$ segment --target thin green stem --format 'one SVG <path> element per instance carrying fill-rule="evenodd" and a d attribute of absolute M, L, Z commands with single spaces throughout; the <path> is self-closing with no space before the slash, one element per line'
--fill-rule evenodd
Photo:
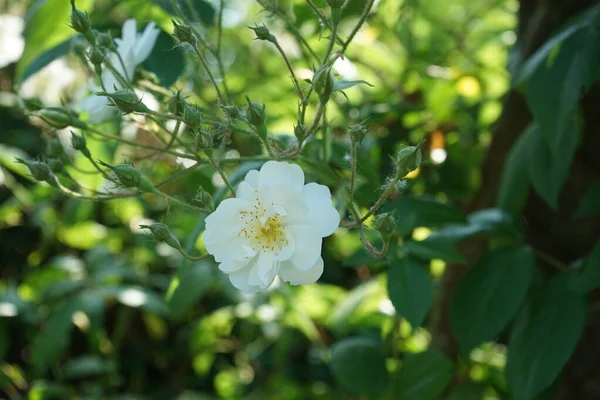
<path fill-rule="evenodd" d="M 344 43 L 341 48 L 337 53 L 336 58 L 344 54 L 347 48 L 350 44 L 366 20 L 373 6 L 375 0 L 367 0 L 365 6 L 358 22 L 351 32 L 347 39 Z"/>
<path fill-rule="evenodd" d="M 197 43 L 191 46 L 198 57 L 202 66 L 205 70 L 210 80 L 216 91 L 218 100 L 221 104 L 225 104 L 221 92 L 217 83 L 206 61 L 199 48 Z"/>
<path fill-rule="evenodd" d="M 302 102 L 304 102 L 304 96 L 299 86 L 299 82 L 289 61 L 289 60 L 284 51 L 279 44 L 277 40 L 276 39 L 273 43 L 278 51 L 282 57 L 291 75 L 291 76 L 294 86 L 301 101 Z"/>
<path fill-rule="evenodd" d="M 225 184 L 234 197 L 236 193 L 235 190 L 229 181 L 225 173 L 215 160 L 212 154 L 206 154 L 209 160 L 215 169 L 219 174 L 223 180 Z"/>
<path fill-rule="evenodd" d="M 336 40 L 336 39 L 338 24 L 337 22 L 332 20 L 331 37 L 329 41 L 328 46 L 322 61 L 322 65 L 324 65 L 328 62 L 334 47 Z M 333 8 L 332 11 L 333 13 Z"/>

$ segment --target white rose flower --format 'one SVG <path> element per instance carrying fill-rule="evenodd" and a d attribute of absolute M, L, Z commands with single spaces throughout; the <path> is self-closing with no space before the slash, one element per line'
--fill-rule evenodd
<path fill-rule="evenodd" d="M 150 54 L 160 32 L 152 21 L 146 28 L 143 33 L 137 34 L 136 19 L 128 19 L 123 26 L 121 39 L 115 39 L 118 54 L 121 56 L 122 64 L 117 54 L 111 53 L 109 59 L 111 63 L 119 73 L 123 77 L 131 82 L 133 78 L 136 67 L 142 63 Z M 107 98 L 102 96 L 91 95 L 82 101 L 82 111 L 89 113 L 88 120 L 93 123 L 99 123 L 104 121 L 112 116 L 116 113 L 114 107 L 111 107 Z M 101 79 L 106 91 L 112 93 L 115 89 L 120 90 L 124 88 L 115 75 L 106 66 L 103 70 Z M 89 87 L 90 91 L 95 92 L 103 90 L 101 86 L 96 84 L 90 79 Z"/>
<path fill-rule="evenodd" d="M 5 14 L 7 15 L 0 15 L 0 69 L 19 60 L 23 52 L 25 44 L 22 34 L 24 23 L 22 17 L 11 15 Z"/>
<path fill-rule="evenodd" d="M 228 274 L 231 282 L 235 287 L 249 294 L 270 286 L 278 274 L 282 280 L 294 285 L 313 283 L 322 275 L 324 266 L 321 256 L 322 238 L 330 236 L 340 224 L 340 215 L 333 206 L 329 188 L 315 183 L 304 184 L 304 173 L 298 165 L 283 162 L 269 161 L 259 170 L 250 171 L 237 189 L 236 197 L 222 201 L 214 212 L 206 218 L 206 229 L 203 238 L 206 249 L 219 264 L 219 269 Z"/>

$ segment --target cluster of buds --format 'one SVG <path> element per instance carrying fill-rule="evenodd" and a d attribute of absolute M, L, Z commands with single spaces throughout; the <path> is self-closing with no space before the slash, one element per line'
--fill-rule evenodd
<path fill-rule="evenodd" d="M 265 143 L 268 139 L 268 133 L 266 125 L 266 106 L 263 104 L 262 106 L 258 104 L 253 102 L 247 97 L 246 98 L 248 105 L 246 112 L 246 119 L 248 123 L 254 127 L 260 139 Z"/>
<path fill-rule="evenodd" d="M 80 33 L 91 43 L 95 43 L 95 35 L 91 28 L 91 22 L 88 15 L 84 12 L 76 8 L 74 0 L 71 0 L 71 16 L 70 18 L 71 26 L 75 31 Z"/>
<path fill-rule="evenodd" d="M 194 106 L 184 103 L 183 106 L 183 114 L 182 112 L 183 121 L 190 129 L 195 130 L 202 128 L 203 120 L 202 115 L 198 107 Z"/>
<path fill-rule="evenodd" d="M 151 183 L 147 179 L 143 177 L 139 170 L 130 164 L 121 164 L 114 166 L 108 164 L 101 161 L 99 161 L 101 165 L 111 170 L 114 174 L 122 186 L 126 188 L 135 188 L 148 193 L 156 193 L 157 191 Z"/>
<path fill-rule="evenodd" d="M 154 223 L 151 225 L 140 225 L 140 228 L 149 229 L 150 236 L 156 241 L 160 243 L 165 243 L 171 247 L 176 249 L 180 251 L 184 251 L 180 243 L 177 238 L 173 235 L 167 225 L 160 223 Z"/>

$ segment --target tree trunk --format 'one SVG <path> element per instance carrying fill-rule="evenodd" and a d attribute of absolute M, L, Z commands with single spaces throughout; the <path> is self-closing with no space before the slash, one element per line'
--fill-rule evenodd
<path fill-rule="evenodd" d="M 531 191 L 522 215 L 525 225 L 526 240 L 532 246 L 565 263 L 569 263 L 588 254 L 600 236 L 600 216 L 575 220 L 570 217 L 593 182 L 600 178 L 600 158 L 597 153 L 600 145 L 600 88 L 597 84 L 583 99 L 581 104 L 585 121 L 583 138 L 571 167 L 570 174 L 561 191 L 558 211 L 552 210 L 535 192 Z M 531 122 L 532 116 L 522 95 L 513 89 L 505 96 L 503 112 L 494 128 L 494 135 L 484 163 L 481 168 L 482 183 L 481 187 L 466 208 L 467 213 L 495 206 L 503 169 L 509 151 L 526 126 Z M 592 293 L 585 330 L 577 348 L 552 391 L 551 400 L 571 400 L 600 399 L 600 362 L 597 356 L 600 352 L 600 295 Z M 558 29 L 571 17 L 596 2 L 588 0 L 577 0 L 566 2 L 558 0 L 541 1 L 521 0 L 520 5 L 518 35 L 521 60 L 525 60 L 532 54 Z M 458 357 L 458 345 L 451 331 L 449 317 L 449 306 L 452 296 L 465 272 L 486 252 L 486 243 L 480 239 L 466 239 L 459 247 L 469 264 L 448 265 L 443 277 L 431 321 L 432 345 L 454 359 Z M 539 259 L 539 265 L 545 265 Z"/>

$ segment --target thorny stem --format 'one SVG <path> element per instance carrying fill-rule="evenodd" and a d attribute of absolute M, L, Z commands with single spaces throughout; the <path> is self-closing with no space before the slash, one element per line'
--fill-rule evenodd
<path fill-rule="evenodd" d="M 290 72 L 292 80 L 299 97 L 302 102 L 304 102 L 304 96 L 299 86 L 299 84 L 298 80 L 290 63 L 284 51 L 279 44 L 277 40 L 276 39 L 273 43 L 279 52 L 283 59 L 287 67 Z"/>
<path fill-rule="evenodd" d="M 349 45 L 352 41 L 366 20 L 373 6 L 375 0 L 367 0 L 365 7 L 357 24 L 353 29 L 347 39 L 343 44 L 341 48 L 337 53 L 336 58 L 342 56 L 346 50 Z"/>
<path fill-rule="evenodd" d="M 212 155 L 208 154 L 206 155 L 213 166 L 217 171 L 221 177 L 231 193 L 235 196 L 236 193 L 235 190 L 229 181 L 225 173 L 222 169 L 217 163 Z"/>
<path fill-rule="evenodd" d="M 305 0 L 305 1 L 313 11 L 319 18 L 324 25 L 330 30 L 333 30 L 329 21 L 313 2 L 312 0 Z M 338 36 L 336 34 L 336 41 L 340 43 L 340 44 L 344 44 L 343 43 L 342 39 Z"/>
<path fill-rule="evenodd" d="M 333 50 L 334 44 L 335 46 L 337 32 L 338 24 L 336 21 L 332 21 L 331 36 L 329 43 L 322 62 L 322 65 L 325 65 L 328 61 L 331 54 Z"/>
<path fill-rule="evenodd" d="M 197 42 L 192 45 L 194 51 L 198 57 L 202 66 L 205 70 L 208 76 L 216 91 L 218 100 L 221 104 L 225 104 L 221 92 L 211 71 L 207 63 L 198 46 Z"/>

